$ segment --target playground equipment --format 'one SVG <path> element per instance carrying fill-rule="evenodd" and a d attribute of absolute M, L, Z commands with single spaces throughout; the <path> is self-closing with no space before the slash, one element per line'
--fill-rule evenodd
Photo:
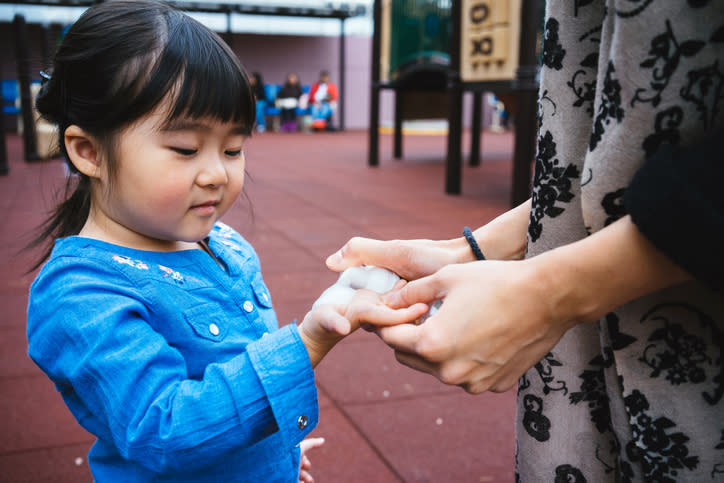
<path fill-rule="evenodd" d="M 539 0 L 388 0 L 375 0 L 373 9 L 374 23 L 372 58 L 372 75 L 368 165 L 379 165 L 379 102 L 381 89 L 391 89 L 395 95 L 394 158 L 402 158 L 402 120 L 448 118 L 448 136 L 445 191 L 450 194 L 459 194 L 461 190 L 461 167 L 462 103 L 464 91 L 473 92 L 473 111 L 470 165 L 480 165 L 481 106 L 483 92 L 494 92 L 505 104 L 509 114 L 516 117 L 514 163 L 511 204 L 516 205 L 529 197 L 531 165 L 535 154 L 535 119 L 537 84 L 536 32 L 539 15 Z"/>

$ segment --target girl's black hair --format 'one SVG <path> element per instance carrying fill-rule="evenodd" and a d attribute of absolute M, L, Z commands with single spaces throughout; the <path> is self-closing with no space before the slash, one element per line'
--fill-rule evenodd
<path fill-rule="evenodd" d="M 66 184 L 65 199 L 39 228 L 39 233 L 30 246 L 36 246 L 50 241 L 42 257 L 30 271 L 41 265 L 49 257 L 55 239 L 78 234 L 87 220 L 90 208 L 90 179 L 77 171 L 68 159 L 63 133 L 70 125 L 76 125 L 95 138 L 101 147 L 104 162 L 112 176 L 117 168 L 113 156 L 115 137 L 120 131 L 156 108 L 165 99 L 170 99 L 166 122 L 182 117 L 215 119 L 222 122 L 233 122 L 245 126 L 247 135 L 251 133 L 255 120 L 255 105 L 249 80 L 238 58 L 220 37 L 190 17 L 163 3 L 147 0 L 112 0 L 92 7 L 85 11 L 67 32 L 56 53 L 50 77 L 43 85 L 36 101 L 37 110 L 46 119 L 58 127 L 59 147 L 72 173 Z"/>

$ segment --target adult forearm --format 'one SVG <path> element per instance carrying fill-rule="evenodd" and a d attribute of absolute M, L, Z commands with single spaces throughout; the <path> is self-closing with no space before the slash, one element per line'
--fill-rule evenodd
<path fill-rule="evenodd" d="M 597 320 L 608 312 L 636 298 L 690 279 L 690 275 L 659 251 L 641 233 L 627 216 L 584 239 L 540 255 L 531 260 L 534 264 L 542 282 L 550 284 L 552 296 L 550 302 L 553 319 L 572 324 Z"/>
<path fill-rule="evenodd" d="M 480 228 L 476 229 L 473 233 L 487 259 L 494 260 L 518 260 L 524 257 L 526 249 L 526 237 L 531 203 L 530 199 L 499 216 Z M 472 256 L 466 253 L 469 259 L 460 261 L 472 261 Z"/>

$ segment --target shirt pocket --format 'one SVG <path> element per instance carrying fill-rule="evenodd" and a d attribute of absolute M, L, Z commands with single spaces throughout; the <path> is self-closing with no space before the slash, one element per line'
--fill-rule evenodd
<path fill-rule="evenodd" d="M 257 273 L 254 277 L 251 283 L 251 287 L 253 292 L 257 303 L 261 306 L 265 308 L 272 308 L 272 303 L 270 294 L 266 286 L 263 281 L 261 274 Z"/>
<path fill-rule="evenodd" d="M 230 321 L 218 305 L 213 303 L 208 303 L 187 309 L 183 311 L 183 317 L 196 335 L 204 339 L 216 342 L 220 342 L 224 340 L 229 330 Z"/>

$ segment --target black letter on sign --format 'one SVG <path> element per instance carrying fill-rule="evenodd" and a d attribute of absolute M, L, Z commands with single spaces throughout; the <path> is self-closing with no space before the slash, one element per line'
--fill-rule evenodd
<path fill-rule="evenodd" d="M 487 4 L 483 3 L 484 4 L 480 4 L 473 6 L 470 10 L 470 18 L 472 23 L 476 24 L 484 22 L 487 18 L 489 14 L 489 8 Z"/>
<path fill-rule="evenodd" d="M 490 37 L 483 37 L 479 39 L 473 39 L 473 50 L 472 55 L 476 55 L 478 54 L 486 56 L 492 54 L 493 50 L 493 39 Z"/>

